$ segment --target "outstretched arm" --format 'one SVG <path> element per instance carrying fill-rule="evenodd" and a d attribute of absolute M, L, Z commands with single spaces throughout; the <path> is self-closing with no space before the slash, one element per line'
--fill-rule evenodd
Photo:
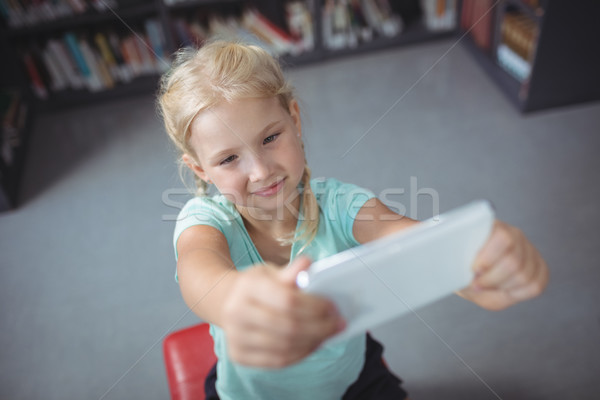
<path fill-rule="evenodd" d="M 493 310 L 500 310 L 522 301 L 532 298 L 541 294 L 547 285 L 549 276 L 547 265 L 538 251 L 519 229 L 500 221 L 496 221 L 490 236 L 478 255 L 473 265 L 475 277 L 468 287 L 458 292 L 460 296 L 486 309 Z M 393 212 L 378 199 L 374 198 L 366 202 L 357 215 L 353 227 L 353 234 L 358 242 L 365 243 L 412 226 L 418 222 Z"/>
<path fill-rule="evenodd" d="M 236 270 L 230 255 L 227 241 L 221 232 L 211 226 L 192 226 L 182 233 L 177 244 L 179 257 L 177 266 L 180 286 L 183 297 L 189 307 L 203 320 L 219 326 L 225 331 L 230 359 L 242 364 L 259 367 L 282 367 L 300 360 L 316 349 L 325 339 L 343 329 L 344 322 L 331 301 L 302 292 L 295 284 L 296 274 L 310 266 L 310 260 L 302 257 L 295 260 L 286 268 L 270 264 L 253 266 L 240 272 Z"/>

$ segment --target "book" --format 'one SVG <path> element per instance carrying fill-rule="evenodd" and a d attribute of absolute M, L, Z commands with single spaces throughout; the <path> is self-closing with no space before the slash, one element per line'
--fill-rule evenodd
<path fill-rule="evenodd" d="M 8 16 L 8 24 L 10 27 L 17 28 L 21 27 L 27 24 L 27 20 L 25 14 L 25 12 L 18 1 L 14 0 L 3 0 L 5 3 L 5 12 Z"/>
<path fill-rule="evenodd" d="M 497 49 L 496 58 L 499 65 L 515 78 L 521 82 L 525 81 L 531 72 L 531 64 L 537 43 L 538 31 L 538 26 L 536 22 L 528 16 L 520 12 L 507 11 L 503 17 L 501 25 L 501 42 Z"/>
<path fill-rule="evenodd" d="M 107 87 L 103 81 L 99 69 L 98 65 L 98 61 L 94 52 L 91 47 L 86 40 L 82 38 L 78 40 L 79 49 L 89 69 L 88 83 L 88 87 L 90 91 L 95 92 L 103 90 Z"/>
<path fill-rule="evenodd" d="M 29 51 L 24 51 L 22 54 L 22 59 L 29 77 L 31 87 L 34 93 L 38 98 L 43 99 L 48 99 L 48 92 L 46 87 L 43 81 L 37 66 L 35 64 L 33 57 Z"/>
<path fill-rule="evenodd" d="M 53 52 L 46 46 L 42 51 L 43 59 L 49 72 L 51 76 L 51 82 L 50 89 L 53 91 L 59 91 L 63 90 L 67 88 L 69 84 L 68 79 L 65 74 L 59 62 L 55 57 Z"/>
<path fill-rule="evenodd" d="M 286 4 L 286 19 L 289 32 L 301 49 L 304 52 L 313 50 L 315 45 L 314 30 L 312 16 L 305 1 L 291 1 Z M 353 1 L 357 2 L 358 0 Z"/>
<path fill-rule="evenodd" d="M 67 0 L 68 3 L 71 8 L 76 14 L 80 14 L 84 13 L 87 9 L 88 8 L 88 4 L 83 0 Z"/>
<path fill-rule="evenodd" d="M 116 80 L 111 73 L 109 68 L 106 62 L 99 52 L 96 48 L 92 48 L 92 51 L 95 58 L 99 77 L 104 87 L 105 88 L 110 89 L 114 87 L 116 83 Z"/>
<path fill-rule="evenodd" d="M 243 27 L 271 46 L 274 53 L 278 55 L 287 54 L 298 55 L 301 51 L 301 50 L 292 37 L 286 32 L 271 22 L 256 9 L 254 8 L 249 8 L 242 14 L 242 27 Z"/>
<path fill-rule="evenodd" d="M 154 73 L 157 70 L 155 66 L 156 59 L 154 55 L 150 44 L 148 39 L 145 34 L 137 33 L 133 35 L 137 53 L 139 57 L 142 69 L 142 74 L 147 75 Z"/>
<path fill-rule="evenodd" d="M 337 21 L 338 25 L 334 27 L 334 15 L 336 7 L 335 0 L 326 0 L 323 6 L 322 17 L 322 36 L 324 44 L 328 49 L 335 50 L 346 47 L 346 36 L 343 32 L 339 32 L 339 20 Z"/>
<path fill-rule="evenodd" d="M 431 31 L 451 30 L 455 27 L 456 19 L 456 0 L 421 0 L 424 13 L 424 20 L 426 28 Z"/>
<path fill-rule="evenodd" d="M 490 52 L 492 41 L 492 24 L 494 12 L 492 0 L 463 0 L 463 9 L 461 15 L 461 25 L 464 30 L 468 31 L 475 44 L 484 50 Z"/>
<path fill-rule="evenodd" d="M 497 47 L 497 57 L 498 63 L 502 68 L 519 81 L 522 82 L 528 77 L 531 71 L 531 64 L 528 62 L 510 48 L 506 44 L 502 43 Z"/>
<path fill-rule="evenodd" d="M 167 59 L 166 42 L 162 28 L 159 22 L 154 19 L 147 19 L 145 22 L 145 30 L 155 58 L 156 72 L 161 73 L 169 69 L 169 63 Z"/>
<path fill-rule="evenodd" d="M 387 0 L 363 0 L 362 4 L 365 16 L 370 26 L 383 37 L 393 37 L 397 35 L 402 31 L 403 23 L 401 18 L 393 13 L 390 5 Z"/>
<path fill-rule="evenodd" d="M 104 63 L 110 74 L 114 82 L 117 82 L 122 80 L 120 71 L 117 63 L 116 58 L 112 51 L 105 34 L 101 32 L 97 32 L 94 36 L 94 42 L 104 61 Z"/>
<path fill-rule="evenodd" d="M 120 46 L 121 52 L 123 56 L 124 61 L 129 67 L 132 73 L 132 77 L 138 77 L 143 73 L 143 69 L 141 57 L 138 51 L 136 43 L 136 39 L 133 35 L 129 35 L 121 39 Z"/>
<path fill-rule="evenodd" d="M 90 70 L 82 53 L 79 46 L 78 40 L 74 33 L 69 31 L 64 33 L 63 40 L 67 47 L 71 55 L 74 60 L 86 87 L 91 90 L 95 90 L 95 83 Z"/>
<path fill-rule="evenodd" d="M 536 22 L 524 14 L 515 12 L 506 12 L 501 24 L 501 41 L 505 44 L 526 61 L 531 60 L 537 42 L 538 28 Z"/>
<path fill-rule="evenodd" d="M 75 61 L 62 40 L 54 39 L 49 39 L 46 46 L 49 51 L 52 52 L 54 58 L 57 62 L 67 79 L 71 88 L 77 90 L 84 87 L 84 79 L 77 66 Z"/>
<path fill-rule="evenodd" d="M 123 53 L 122 43 L 122 39 L 113 31 L 109 31 L 107 34 L 108 39 L 108 43 L 117 63 L 118 68 L 121 82 L 126 83 L 130 82 L 133 79 L 134 75 L 133 71 L 131 67 L 127 62 Z"/>
<path fill-rule="evenodd" d="M 36 41 L 31 41 L 29 45 L 28 44 L 28 49 L 33 59 L 33 61 L 44 85 L 49 90 L 52 83 L 52 78 L 43 58 L 43 54 L 41 49 L 39 45 Z"/>

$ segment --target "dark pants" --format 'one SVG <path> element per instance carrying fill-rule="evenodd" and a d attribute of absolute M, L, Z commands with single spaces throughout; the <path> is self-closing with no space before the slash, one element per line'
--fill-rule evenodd
<path fill-rule="evenodd" d="M 402 389 L 400 385 L 402 381 L 397 377 L 391 373 L 384 363 L 382 357 L 383 349 L 382 345 L 367 334 L 366 352 L 365 363 L 361 372 L 357 380 L 348 388 L 341 400 L 366 400 L 370 399 L 383 400 L 401 400 L 407 398 L 407 393 Z M 205 385 L 206 400 L 219 400 L 215 386 L 217 377 L 215 364 L 206 378 Z"/>

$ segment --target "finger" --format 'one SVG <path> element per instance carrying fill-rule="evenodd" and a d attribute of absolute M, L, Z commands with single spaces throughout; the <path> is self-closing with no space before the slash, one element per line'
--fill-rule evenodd
<path fill-rule="evenodd" d="M 300 291 L 294 286 L 284 283 L 280 278 L 281 271 L 273 271 L 263 267 L 258 267 L 254 277 L 246 283 L 251 286 L 247 288 L 250 300 L 254 301 L 262 306 L 283 312 L 291 310 L 298 306 L 300 300 L 297 295 Z"/>
<path fill-rule="evenodd" d="M 516 287 L 508 290 L 511 296 L 519 301 L 530 299 L 539 295 L 543 292 L 547 285 L 549 280 L 549 271 L 545 262 L 540 256 L 536 255 L 536 263 L 535 274 L 528 284 Z"/>
<path fill-rule="evenodd" d="M 332 302 L 327 299 L 303 293 L 294 293 L 296 299 L 289 309 L 273 309 L 254 307 L 252 310 L 252 325 L 264 329 L 271 329 L 288 336 L 299 335 L 304 336 L 310 339 L 315 338 L 323 339 L 337 332 L 345 327 L 345 322 Z"/>
<path fill-rule="evenodd" d="M 294 315 L 298 317 L 307 319 L 312 318 L 323 318 L 338 317 L 340 314 L 335 304 L 328 298 L 313 294 L 305 293 L 299 290 L 294 293 L 295 299 L 289 310 Z"/>
<path fill-rule="evenodd" d="M 500 221 L 496 221 L 489 238 L 478 254 L 473 264 L 473 269 L 475 273 L 481 273 L 485 271 L 495 264 L 513 245 L 514 241 L 508 226 Z"/>
<path fill-rule="evenodd" d="M 279 274 L 281 281 L 287 284 L 295 285 L 296 279 L 298 273 L 309 268 L 312 262 L 308 257 L 304 256 L 300 256 L 295 259 L 286 267 L 281 270 Z"/>
<path fill-rule="evenodd" d="M 325 338 L 314 338 L 309 335 L 298 332 L 290 336 L 276 334 L 273 330 L 255 329 L 246 329 L 228 333 L 229 350 L 233 359 L 239 362 L 243 360 L 247 363 L 256 363 L 269 366 L 273 365 L 277 366 L 281 363 L 287 364 L 306 356 L 317 349 Z"/>
<path fill-rule="evenodd" d="M 511 281 L 515 281 L 514 277 L 521 272 L 521 270 L 525 261 L 522 253 L 523 251 L 522 247 L 515 247 L 513 251 L 503 254 L 497 262 L 475 278 L 475 285 L 481 288 L 501 288 Z M 509 286 L 514 286 L 515 282 L 514 282 Z"/>
<path fill-rule="evenodd" d="M 518 271 L 500 284 L 500 289 L 505 290 L 510 290 L 527 285 L 533 281 L 537 273 L 538 263 L 536 256 L 536 252 L 532 245 L 523 245 L 520 251 L 524 253 L 523 257 L 522 264 Z"/>
<path fill-rule="evenodd" d="M 497 290 L 486 290 L 476 287 L 470 286 L 457 293 L 461 296 L 488 310 L 493 310 L 497 311 L 502 310 L 513 304 L 515 302 L 507 291 Z"/>

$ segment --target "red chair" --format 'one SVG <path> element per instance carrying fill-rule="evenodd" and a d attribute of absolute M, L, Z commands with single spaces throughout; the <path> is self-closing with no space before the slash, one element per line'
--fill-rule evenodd
<path fill-rule="evenodd" d="M 209 333 L 209 327 L 208 323 L 202 323 L 169 334 L 163 341 L 163 351 L 169 388 L 172 400 L 205 400 L 204 384 L 206 376 L 217 360 L 213 348 L 213 340 Z"/>

